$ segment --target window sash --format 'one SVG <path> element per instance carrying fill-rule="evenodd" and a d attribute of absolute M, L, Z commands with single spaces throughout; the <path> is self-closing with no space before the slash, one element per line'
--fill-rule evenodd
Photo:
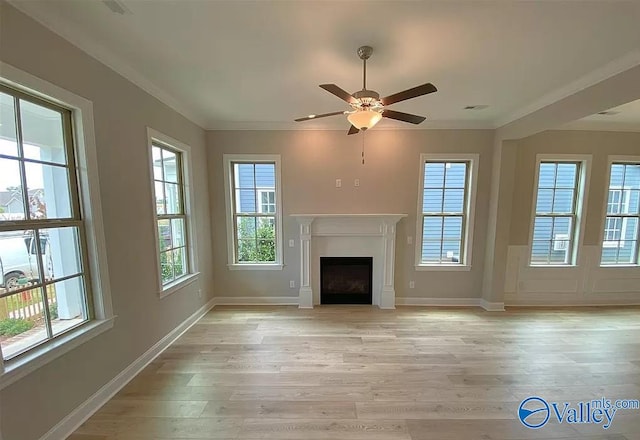
<path fill-rule="evenodd" d="M 277 178 L 277 166 L 275 162 L 269 161 L 235 161 L 231 160 L 229 164 L 231 200 L 233 240 L 233 252 L 234 264 L 277 264 L 279 260 L 278 232 L 280 226 L 278 221 Z M 275 248 L 274 260 L 266 261 L 240 261 L 239 255 L 241 250 L 239 246 L 240 240 L 238 226 L 238 218 L 263 218 L 272 219 L 274 227 L 274 236 L 273 240 Z M 261 187 L 257 186 L 255 166 L 261 164 L 266 164 L 273 165 L 274 169 L 274 188 L 269 188 Z M 240 201 L 237 197 L 238 190 L 250 190 L 254 192 L 255 202 L 254 211 L 238 212 Z M 236 165 L 253 165 L 253 178 L 254 186 L 243 186 L 239 184 L 239 176 L 236 175 Z M 273 212 L 262 212 L 262 195 L 272 193 L 274 202 L 266 204 L 264 206 L 273 206 Z M 254 239 L 257 247 L 259 240 L 257 233 Z"/>
<path fill-rule="evenodd" d="M 17 156 L 0 154 L 0 158 L 16 161 L 19 165 L 22 202 L 24 211 L 24 219 L 0 220 L 0 232 L 7 232 L 27 230 L 33 230 L 36 250 L 36 265 L 41 279 L 27 287 L 4 292 L 0 295 L 0 299 L 13 296 L 37 289 L 42 291 L 42 312 L 46 333 L 46 337 L 30 346 L 9 356 L 3 355 L 0 363 L 15 359 L 54 340 L 95 319 L 95 313 L 91 289 L 92 283 L 89 267 L 86 230 L 80 203 L 79 177 L 76 165 L 72 113 L 69 109 L 15 89 L 4 84 L 0 84 L 0 92 L 12 97 L 15 114 L 15 130 L 17 149 Z M 62 138 L 65 155 L 65 163 L 42 160 L 25 157 L 24 137 L 20 107 L 21 100 L 60 113 L 62 124 Z M 70 217 L 32 218 L 29 202 L 29 189 L 27 179 L 26 164 L 35 164 L 65 169 L 69 194 Z M 78 231 L 77 250 L 79 254 L 80 272 L 50 279 L 44 277 L 45 272 L 42 259 L 43 251 L 41 247 L 40 230 L 60 228 L 73 227 Z M 74 278 L 82 279 L 81 313 L 82 321 L 54 334 L 47 291 L 47 287 Z"/>
<path fill-rule="evenodd" d="M 555 265 L 571 265 L 575 256 L 575 237 L 579 226 L 578 217 L 578 208 L 579 194 L 582 171 L 582 163 L 574 161 L 542 161 L 538 163 L 537 172 L 538 180 L 536 190 L 534 209 L 534 220 L 532 226 L 532 235 L 530 257 L 530 264 L 534 266 Z M 548 218 L 552 219 L 552 224 L 555 228 L 556 219 L 569 219 L 570 225 L 568 237 L 566 240 L 556 240 L 552 228 L 550 240 L 535 239 L 535 229 L 537 220 L 542 218 Z M 563 186 L 558 186 L 558 166 L 564 164 L 574 164 L 576 168 L 573 187 Z M 555 198 L 557 190 L 572 190 L 573 194 L 570 211 L 555 211 Z M 539 182 L 542 165 L 551 164 L 555 165 L 554 181 L 553 186 L 541 186 Z M 541 190 L 552 190 L 551 198 L 551 211 L 538 211 L 538 206 Z M 534 244 L 541 242 L 549 242 L 549 250 L 546 256 L 546 262 L 542 261 L 538 258 L 534 262 Z M 559 252 L 555 248 L 555 244 L 559 241 L 567 242 L 567 248 L 564 250 L 565 254 L 564 262 L 560 263 L 552 260 L 552 256 L 553 252 Z"/>
<path fill-rule="evenodd" d="M 420 199 L 422 216 L 421 228 L 422 240 L 422 249 L 420 249 L 420 263 L 428 265 L 448 265 L 463 266 L 467 264 L 466 257 L 466 245 L 468 214 L 469 206 L 471 161 L 467 160 L 426 160 L 421 178 L 422 180 L 422 199 Z M 425 222 L 428 217 L 435 218 L 442 218 L 442 227 L 440 233 L 440 250 L 438 261 L 431 260 L 427 260 L 424 255 L 424 242 L 436 242 L 426 238 L 424 232 Z M 446 186 L 446 164 L 465 164 L 465 179 L 464 187 L 456 186 Z M 441 186 L 425 186 L 426 168 L 428 164 L 444 164 L 445 168 L 445 172 L 443 176 L 443 181 Z M 463 190 L 462 211 L 444 211 L 444 202 L 447 189 L 454 190 Z M 424 191 L 429 189 L 442 191 L 442 196 L 440 200 L 441 211 L 424 211 L 424 199 L 425 195 Z M 446 218 L 461 218 L 461 230 L 459 239 L 444 238 L 444 222 Z M 452 262 L 444 261 L 442 256 L 445 243 L 453 241 L 460 242 L 460 253 L 458 262 Z"/>

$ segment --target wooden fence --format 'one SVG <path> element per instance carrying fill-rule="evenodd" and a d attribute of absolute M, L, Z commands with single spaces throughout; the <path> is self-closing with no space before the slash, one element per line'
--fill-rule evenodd
<path fill-rule="evenodd" d="M 44 304 L 42 297 L 42 288 L 35 288 L 37 289 L 28 290 L 8 297 L 0 298 L 0 320 L 11 318 L 18 319 L 24 319 L 31 322 L 35 322 L 42 318 L 43 314 Z M 49 306 L 57 303 L 55 288 L 52 284 L 46 287 Z"/>

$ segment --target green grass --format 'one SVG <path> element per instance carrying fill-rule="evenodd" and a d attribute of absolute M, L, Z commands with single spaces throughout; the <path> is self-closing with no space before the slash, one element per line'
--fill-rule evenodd
<path fill-rule="evenodd" d="M 0 320 L 0 336 L 14 336 L 20 334 L 29 330 L 33 327 L 33 323 L 21 318 L 16 319 L 14 318 L 10 318 L 8 319 Z"/>

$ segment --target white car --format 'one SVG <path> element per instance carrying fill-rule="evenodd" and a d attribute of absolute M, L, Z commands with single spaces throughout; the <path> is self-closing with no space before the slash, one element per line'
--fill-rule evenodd
<path fill-rule="evenodd" d="M 37 250 L 36 242 L 34 237 L 29 235 L 21 236 L 4 236 L 0 235 L 0 288 L 4 288 L 8 291 L 19 289 L 22 285 L 28 282 L 39 281 L 40 277 L 38 273 Z M 42 263 L 45 279 L 49 279 L 53 277 L 53 269 L 49 239 L 45 236 L 40 236 L 40 245 L 42 256 Z"/>

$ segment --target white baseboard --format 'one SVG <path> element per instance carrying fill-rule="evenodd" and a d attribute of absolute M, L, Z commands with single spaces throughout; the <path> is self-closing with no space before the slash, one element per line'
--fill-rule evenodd
<path fill-rule="evenodd" d="M 397 297 L 395 301 L 396 305 L 405 306 L 424 306 L 447 307 L 477 307 L 481 306 L 480 302 L 480 298 L 432 298 L 410 297 Z"/>
<path fill-rule="evenodd" d="M 480 306 L 486 311 L 505 311 L 505 307 L 504 302 L 490 302 L 483 299 L 480 299 Z"/>
<path fill-rule="evenodd" d="M 298 297 L 215 297 L 213 300 L 215 305 L 293 305 L 298 306 L 299 302 Z"/>
<path fill-rule="evenodd" d="M 183 322 L 150 348 L 125 369 L 69 414 L 39 439 L 42 440 L 58 440 L 65 439 L 69 436 L 83 423 L 90 417 L 169 346 L 191 327 L 215 305 L 214 298 L 196 311 Z"/>

